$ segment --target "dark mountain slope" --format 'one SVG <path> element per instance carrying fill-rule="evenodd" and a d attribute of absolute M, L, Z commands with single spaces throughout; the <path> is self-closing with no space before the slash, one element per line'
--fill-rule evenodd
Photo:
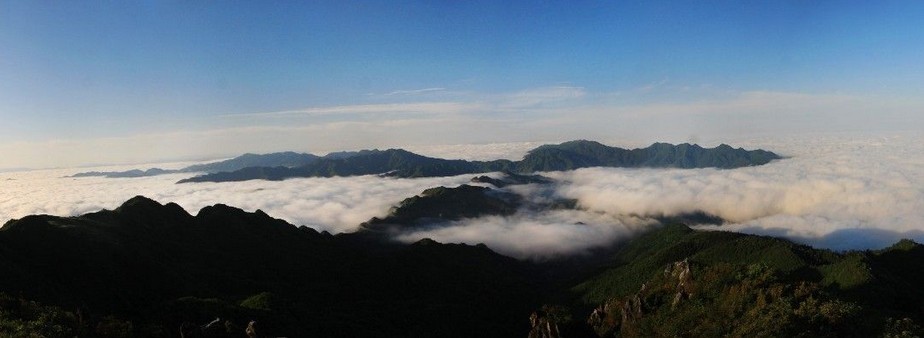
<path fill-rule="evenodd" d="M 605 167 L 659 167 L 682 168 L 704 168 L 711 167 L 728 169 L 733 168 L 765 164 L 780 157 L 774 153 L 762 150 L 748 151 L 740 148 L 736 149 L 724 144 L 714 148 L 703 148 L 697 145 L 684 144 L 674 145 L 663 143 L 656 143 L 646 148 L 634 149 L 629 150 L 615 147 L 611 147 L 592 141 L 579 140 L 567 142 L 557 145 L 543 145 L 529 152 L 516 166 L 517 171 L 524 172 L 567 170 L 579 168 L 600 166 Z"/>
<path fill-rule="evenodd" d="M 6 223 L 0 233 L 0 335 L 92 336 L 113 333 L 134 336 L 176 337 L 183 322 L 195 323 L 194 328 L 218 318 L 222 329 L 228 324 L 238 337 L 249 320 L 257 320 L 262 336 L 378 337 L 383 336 L 537 336 L 554 331 L 571 336 L 845 336 L 922 335 L 920 324 L 924 318 L 924 247 L 906 239 L 885 250 L 841 253 L 815 249 L 776 238 L 715 231 L 697 231 L 681 225 L 662 226 L 589 257 L 576 257 L 544 263 L 523 262 L 496 254 L 484 245 L 442 244 L 426 239 L 408 246 L 390 241 L 386 233 L 365 231 L 335 236 L 292 225 L 257 211 L 252 213 L 220 204 L 204 208 L 194 217 L 172 202 L 165 205 L 137 196 L 115 210 L 106 210 L 77 217 L 31 216 Z M 479 200 L 487 188 L 437 189 L 423 196 L 462 196 Z M 544 302 L 564 305 L 539 307 Z"/>
<path fill-rule="evenodd" d="M 185 172 L 221 172 L 237 170 L 248 167 L 262 166 L 267 167 L 297 167 L 309 164 L 321 158 L 315 155 L 306 153 L 284 152 L 278 152 L 279 153 L 259 154 L 247 153 L 231 159 L 222 161 L 189 166 L 182 169 Z"/>
<path fill-rule="evenodd" d="M 133 336 L 173 336 L 184 320 L 203 324 L 218 316 L 243 326 L 252 318 L 264 323 L 265 334 L 290 336 L 472 336 L 494 331 L 500 336 L 518 335 L 526 328 L 522 318 L 537 299 L 535 281 L 525 264 L 497 254 L 483 246 L 449 245 L 427 242 L 409 246 L 357 235 L 331 236 L 274 219 L 259 211 L 251 213 L 223 205 L 208 206 L 193 217 L 174 204 L 163 205 L 138 196 L 112 211 L 103 211 L 76 217 L 31 216 L 8 222 L 0 231 L 0 275 L 17 277 L 0 279 L 0 291 L 71 309 L 77 308 L 98 320 L 109 313 L 134 323 Z M 270 298 L 280 301 L 268 310 L 261 308 Z M 511 301 L 501 306 L 494 301 L 503 296 Z"/>
<path fill-rule="evenodd" d="M 392 209 L 385 218 L 374 218 L 361 225 L 364 229 L 381 231 L 386 230 L 410 230 L 415 227 L 427 226 L 436 223 L 489 215 L 510 215 L 516 212 L 521 203 L 521 196 L 507 192 L 483 187 L 464 185 L 454 188 L 438 187 L 425 190 L 418 196 L 411 197 L 404 200 Z"/>
<path fill-rule="evenodd" d="M 522 196 L 504 189 L 510 185 L 535 184 L 550 184 L 552 180 L 539 175 L 521 175 L 508 172 L 498 178 L 480 176 L 472 178 L 470 182 L 490 184 L 498 188 L 481 187 L 465 184 L 455 187 L 437 187 L 424 190 L 418 195 L 405 199 L 393 207 L 385 217 L 374 217 L 360 225 L 362 229 L 392 234 L 403 231 L 410 231 L 449 225 L 450 221 L 487 216 L 510 216 L 522 210 L 532 211 L 576 208 L 577 200 L 549 197 L 547 202 L 525 201 Z"/>
<path fill-rule="evenodd" d="M 521 161 L 517 162 L 516 168 L 518 172 L 552 171 L 573 169 L 597 166 L 629 166 L 630 161 L 625 156 L 629 151 L 621 148 L 611 147 L 592 141 L 578 140 L 580 141 L 571 141 L 556 145 L 544 145 L 530 151 Z"/>
<path fill-rule="evenodd" d="M 349 157 L 343 158 L 321 159 L 311 164 L 296 168 L 247 168 L 236 171 L 198 176 L 182 180 L 177 183 L 200 182 L 214 182 L 241 181 L 255 179 L 278 180 L 295 177 L 317 177 L 350 176 L 380 174 L 396 177 L 425 177 L 450 176 L 463 174 L 507 170 L 511 165 L 511 161 L 501 160 L 488 162 L 457 160 L 449 160 L 427 157 L 399 149 L 361 151 Z"/>
<path fill-rule="evenodd" d="M 487 176 L 480 176 L 472 178 L 470 182 L 477 183 L 485 183 L 490 184 L 498 188 L 502 188 L 513 185 L 532 184 L 545 184 L 554 182 L 551 179 L 540 175 L 522 175 L 507 171 L 503 173 L 503 176 L 499 178 L 494 178 Z"/>

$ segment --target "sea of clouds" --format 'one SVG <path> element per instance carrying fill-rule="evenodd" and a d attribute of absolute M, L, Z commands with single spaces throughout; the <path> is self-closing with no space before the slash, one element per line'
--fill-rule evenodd
<path fill-rule="evenodd" d="M 544 173 L 558 182 L 550 186 L 527 185 L 510 189 L 532 200 L 576 198 L 582 210 L 522 211 L 507 217 L 493 216 L 454 222 L 440 228 L 402 234 L 398 239 L 412 241 L 427 237 L 443 242 L 484 243 L 499 252 L 521 258 L 539 258 L 582 252 L 627 238 L 658 224 L 648 217 L 702 211 L 727 219 L 731 223 L 700 228 L 780 236 L 813 246 L 841 250 L 885 247 L 903 237 L 924 241 L 924 134 L 898 133 L 884 135 L 832 134 L 824 136 L 748 139 L 731 142 L 733 146 L 767 149 L 788 157 L 767 165 L 729 170 L 709 170 L 589 168 L 572 171 Z M 113 209 L 134 195 L 144 195 L 164 203 L 174 201 L 193 213 L 205 206 L 222 203 L 251 211 L 259 209 L 290 222 L 332 232 L 349 232 L 371 217 L 385 215 L 393 205 L 430 187 L 465 184 L 473 175 L 440 178 L 400 179 L 373 176 L 293 179 L 277 182 L 255 180 L 246 182 L 173 184 L 189 174 L 180 174 L 138 178 L 66 178 L 77 172 L 93 170 L 124 170 L 139 166 L 117 167 L 46 170 L 0 174 L 0 222 L 32 214 L 76 215 L 101 209 Z M 417 150 L 432 156 L 479 158 L 479 146 L 504 157 L 516 158 L 536 144 L 513 143 L 504 145 L 448 146 Z M 175 169 L 186 164 L 175 163 L 158 166 Z"/>

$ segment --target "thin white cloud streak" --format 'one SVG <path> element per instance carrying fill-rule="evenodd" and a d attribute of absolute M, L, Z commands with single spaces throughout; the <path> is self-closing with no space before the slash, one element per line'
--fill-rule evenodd
<path fill-rule="evenodd" d="M 587 94 L 583 87 L 557 86 L 530 89 L 508 94 L 494 95 L 485 95 L 475 98 L 469 98 L 470 101 L 428 102 L 411 102 L 315 107 L 283 111 L 219 115 L 226 118 L 264 118 L 287 117 L 305 115 L 376 114 L 418 113 L 429 115 L 440 115 L 491 112 L 501 110 L 520 109 L 582 98 Z M 385 96 L 401 96 L 441 92 L 446 88 L 427 88 L 425 89 L 395 91 L 383 95 Z"/>
<path fill-rule="evenodd" d="M 437 87 L 432 88 L 428 88 L 411 90 L 398 90 L 394 91 L 384 94 L 384 96 L 409 95 L 415 95 L 429 93 L 445 91 L 447 88 Z"/>
<path fill-rule="evenodd" d="M 669 79 L 665 78 L 664 79 L 644 85 L 634 89 L 635 92 L 640 93 L 649 93 L 660 87 L 664 86 L 670 82 Z"/>
<path fill-rule="evenodd" d="M 642 116 L 648 116 L 656 114 L 762 114 L 773 111 L 786 112 L 803 112 L 808 113 L 831 112 L 833 107 L 843 112 L 843 108 L 854 107 L 858 104 L 863 104 L 868 98 L 847 95 L 827 94 L 813 94 L 766 91 L 746 91 L 718 99 L 697 100 L 692 102 L 672 103 L 659 103 L 622 107 L 621 110 L 631 111 Z"/>
<path fill-rule="evenodd" d="M 477 103 L 447 102 L 420 102 L 418 103 L 398 103 L 354 105 L 319 107 L 283 111 L 221 115 L 218 117 L 235 118 L 239 118 L 243 117 L 256 118 L 260 117 L 265 118 L 300 115 L 326 115 L 349 114 L 382 114 L 405 113 L 422 113 L 435 115 L 457 113 L 479 109 L 484 107 Z"/>
<path fill-rule="evenodd" d="M 583 87 L 561 86 L 554 87 L 536 88 L 501 96 L 497 101 L 495 109 L 518 109 L 534 107 L 554 103 L 559 103 L 581 99 L 587 95 L 586 91 Z"/>

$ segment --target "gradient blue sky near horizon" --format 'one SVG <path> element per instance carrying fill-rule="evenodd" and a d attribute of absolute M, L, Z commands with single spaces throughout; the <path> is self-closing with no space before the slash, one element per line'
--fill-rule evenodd
<path fill-rule="evenodd" d="M 922 129 L 924 122 L 924 3 L 911 1 L 843 2 L 826 1 L 706 2 L 539 1 L 287 2 L 183 2 L 175 1 L 105 2 L 0 1 L 0 154 L 0 168 L 69 166 L 91 163 L 127 163 L 287 150 L 317 152 L 402 145 L 545 141 L 585 138 L 603 140 L 672 141 L 721 139 L 765 134 Z"/>

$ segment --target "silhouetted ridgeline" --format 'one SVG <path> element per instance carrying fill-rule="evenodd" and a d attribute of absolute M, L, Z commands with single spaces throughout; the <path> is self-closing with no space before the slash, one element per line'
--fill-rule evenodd
<path fill-rule="evenodd" d="M 257 320 L 266 335 L 298 337 L 317 336 L 478 336 L 487 331 L 509 336 L 523 335 L 527 324 L 521 317 L 535 305 L 537 287 L 527 264 L 497 254 L 483 246 L 447 245 L 426 241 L 409 246 L 361 234 L 336 236 L 289 224 L 258 211 L 250 213 L 220 204 L 204 208 L 194 217 L 174 203 L 163 205 L 143 197 L 135 197 L 113 211 L 102 211 L 77 217 L 31 216 L 8 222 L 0 232 L 0 291 L 15 298 L 19 295 L 73 313 L 79 309 L 86 327 L 62 318 L 59 324 L 72 329 L 66 335 L 95 330 L 96 323 L 113 314 L 119 323 L 131 322 L 132 336 L 176 336 L 183 321 L 202 325 L 218 317 L 242 328 L 251 320 Z M 17 321 L 16 315 L 0 312 L 0 322 Z M 12 329 L 0 324 L 0 334 Z M 509 300 L 504 304 L 496 304 L 497 299 Z"/>
<path fill-rule="evenodd" d="M 377 336 L 538 337 L 555 331 L 567 337 L 596 336 L 845 336 L 920 335 L 924 303 L 924 247 L 906 239 L 885 250 L 841 253 L 815 249 L 776 238 L 715 231 L 695 231 L 681 225 L 666 225 L 591 256 L 564 257 L 546 262 L 523 262 L 499 255 L 483 245 L 440 244 L 428 239 L 407 246 L 391 241 L 385 232 L 364 231 L 336 236 L 294 226 L 258 211 L 252 213 L 220 204 L 201 209 L 194 217 L 174 203 L 163 204 L 138 196 L 116 208 L 74 217 L 37 215 L 7 222 L 0 232 L 0 336 L 179 336 L 180 330 L 204 330 L 211 336 L 241 337 L 251 320 L 261 336 Z M 485 198 L 486 188 L 436 189 L 421 196 L 480 201 Z M 500 201 L 487 201 L 486 207 L 504 209 Z"/>
<path fill-rule="evenodd" d="M 545 145 L 532 150 L 520 161 L 499 160 L 483 161 L 448 160 L 423 156 L 399 149 L 361 151 L 345 157 L 322 158 L 300 167 L 252 167 L 230 172 L 213 173 L 182 180 L 177 183 L 242 181 L 255 179 L 278 180 L 296 177 L 323 177 L 383 174 L 396 177 L 430 177 L 501 171 L 520 173 L 530 173 L 538 171 L 556 171 L 601 166 L 605 167 L 706 168 L 734 168 L 764 164 L 781 157 L 769 151 L 736 149 L 724 144 L 714 148 L 703 148 L 697 145 L 656 143 L 646 148 L 628 150 L 604 145 L 597 142 L 580 140 L 554 145 Z"/>
<path fill-rule="evenodd" d="M 577 201 L 572 199 L 552 198 L 548 201 L 536 202 L 525 201 L 522 197 L 503 188 L 511 185 L 532 184 L 550 184 L 553 180 L 539 175 L 520 175 L 507 172 L 498 178 L 480 176 L 470 179 L 475 183 L 489 183 L 497 188 L 482 187 L 465 184 L 455 187 L 437 187 L 424 190 L 421 194 L 405 199 L 392 208 L 384 218 L 375 217 L 360 225 L 361 229 L 373 231 L 387 231 L 393 233 L 445 226 L 451 221 L 486 216 L 509 216 L 524 208 L 531 210 L 573 209 L 577 207 Z"/>
<path fill-rule="evenodd" d="M 374 218 L 361 225 L 364 229 L 377 230 L 406 230 L 419 226 L 428 226 L 435 223 L 489 215 L 510 215 L 516 212 L 521 203 L 521 196 L 504 191 L 500 191 L 485 187 L 463 185 L 454 188 L 440 187 L 426 189 L 421 195 L 408 198 L 402 201 L 390 211 L 389 215 L 383 218 Z"/>

